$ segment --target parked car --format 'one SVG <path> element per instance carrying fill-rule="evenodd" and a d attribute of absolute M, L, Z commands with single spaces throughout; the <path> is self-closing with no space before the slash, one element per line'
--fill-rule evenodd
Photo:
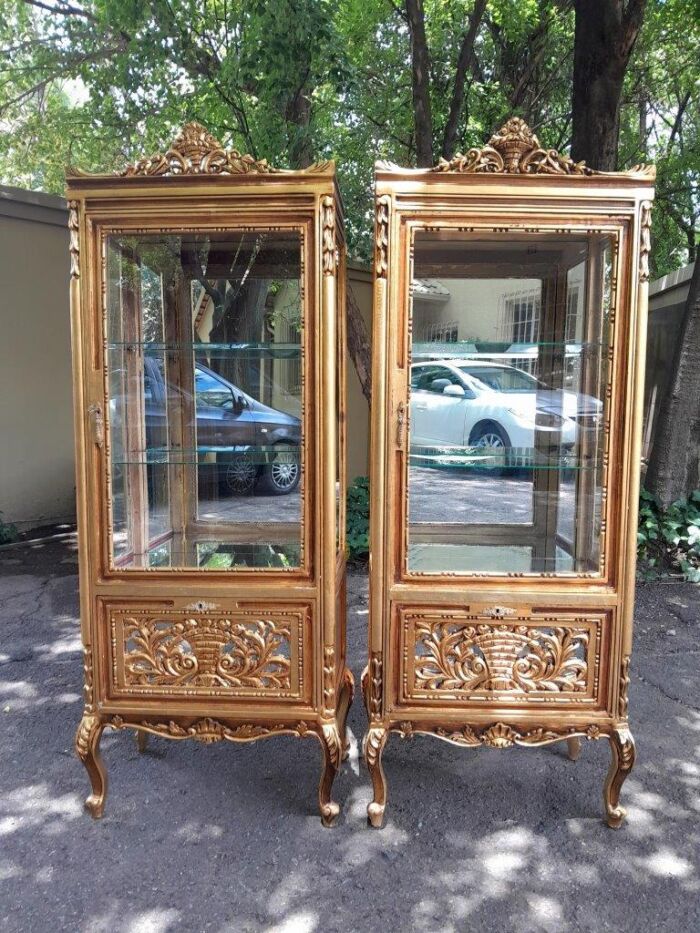
<path fill-rule="evenodd" d="M 263 404 L 198 361 L 195 365 L 196 455 L 201 471 L 209 461 L 208 455 L 213 455 L 216 475 L 223 489 L 235 493 L 251 492 L 254 488 L 267 494 L 278 495 L 290 494 L 298 486 L 300 474 L 301 421 L 296 417 Z M 144 391 L 146 438 L 149 463 L 166 462 L 170 455 L 168 407 L 172 410 L 173 396 L 183 391 L 165 383 L 162 359 L 147 356 L 144 361 Z M 119 398 L 113 398 L 110 413 L 113 421 L 119 417 Z"/>
<path fill-rule="evenodd" d="M 499 461 L 504 465 L 525 465 L 532 460 L 536 428 L 543 437 L 551 436 L 552 446 L 569 453 L 577 441 L 578 431 L 596 429 L 602 416 L 602 404 L 599 399 L 565 390 L 551 390 L 528 373 L 508 365 L 472 359 L 418 362 L 411 366 L 411 447 L 457 447 L 483 448 L 493 464 Z"/>

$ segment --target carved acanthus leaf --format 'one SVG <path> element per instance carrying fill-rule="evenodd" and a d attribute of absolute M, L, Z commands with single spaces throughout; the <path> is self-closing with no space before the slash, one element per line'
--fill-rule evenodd
<path fill-rule="evenodd" d="M 588 665 L 586 653 L 589 636 L 587 629 L 568 627 L 537 627 L 522 625 L 462 624 L 441 620 L 416 620 L 415 681 L 416 688 L 431 691 L 471 692 L 479 691 L 527 694 L 535 692 L 561 693 L 570 692 L 585 692 L 588 686 Z"/>
<path fill-rule="evenodd" d="M 114 715 L 108 723 L 115 729 L 140 729 L 163 737 L 179 740 L 190 738 L 205 744 L 213 744 L 221 741 L 246 742 L 278 734 L 289 734 L 303 737 L 308 734 L 312 734 L 306 722 L 302 721 L 296 724 L 279 723 L 271 726 L 247 723 L 234 726 L 228 726 L 221 722 L 210 717 L 200 719 L 188 725 L 182 725 L 172 720 L 166 723 L 152 722 L 145 720 L 138 722 L 125 721 L 120 715 Z"/>
<path fill-rule="evenodd" d="M 563 739 L 579 736 L 592 740 L 600 739 L 604 734 L 596 724 L 583 729 L 568 727 L 563 729 L 539 727 L 522 731 L 511 725 L 502 722 L 498 722 L 481 728 L 466 725 L 460 729 L 450 730 L 439 727 L 432 729 L 415 728 L 413 732 L 421 734 L 433 734 L 439 738 L 454 744 L 472 747 L 484 745 L 494 748 L 506 748 L 514 745 L 527 746 L 545 745 Z M 405 724 L 401 723 L 399 728 L 407 735 Z"/>
<path fill-rule="evenodd" d="M 281 649 L 290 650 L 290 625 L 264 619 L 242 622 L 224 618 L 200 616 L 179 622 L 163 621 L 156 617 L 142 619 L 126 618 L 123 629 L 124 677 L 126 686 L 175 687 L 185 686 L 287 690 L 291 689 L 291 660 Z"/>

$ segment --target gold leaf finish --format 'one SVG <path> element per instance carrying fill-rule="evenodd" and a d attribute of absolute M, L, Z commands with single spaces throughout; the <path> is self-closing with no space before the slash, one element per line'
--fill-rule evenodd
<path fill-rule="evenodd" d="M 643 406 L 644 351 L 654 166 L 637 166 L 621 172 L 597 171 L 542 143 L 522 119 L 514 116 L 486 142 L 426 169 L 376 162 L 375 193 L 371 463 L 369 652 L 363 687 L 369 721 L 364 746 L 374 794 L 366 812 L 372 825 L 382 824 L 388 792 L 381 762 L 388 734 L 437 738 L 465 748 L 537 747 L 564 741 L 575 756 L 582 739 L 610 739 L 614 762 L 606 788 L 606 817 L 611 826 L 620 824 L 619 790 L 634 761 L 633 741 L 620 731 L 627 723 L 628 656 L 632 640 L 635 574 L 634 551 Z M 490 364 L 508 362 L 486 352 L 487 331 L 509 341 L 521 334 L 504 310 L 504 302 L 529 287 L 529 275 L 539 284 L 539 317 L 531 335 L 538 364 L 522 366 L 540 379 L 551 369 L 550 390 L 595 399 L 602 416 L 594 432 L 583 418 L 576 432 L 573 470 L 559 460 L 564 435 L 534 431 L 534 449 L 542 450 L 542 467 L 524 476 L 514 465 L 477 478 L 452 472 L 448 483 L 428 465 L 410 431 L 435 438 L 435 467 L 456 467 L 453 445 L 468 444 L 471 425 L 461 421 L 463 401 L 417 398 L 414 366 L 480 356 Z M 569 339 L 574 306 L 582 352 L 571 372 Z M 449 407 L 464 435 L 446 435 L 437 413 Z M 511 480 L 528 509 L 511 509 Z M 381 700 L 374 684 L 377 655 L 383 662 Z M 473 321 L 459 309 L 468 300 L 480 305 Z M 480 288 L 488 281 L 494 290 L 485 306 Z M 442 295 L 421 285 L 442 279 Z M 428 792 L 440 793 L 437 770 Z"/>
<path fill-rule="evenodd" d="M 588 685 L 586 653 L 589 633 L 584 629 L 554 627 L 550 629 L 516 626 L 482 624 L 478 625 L 463 625 L 427 620 L 416 622 L 415 684 L 417 688 L 435 691 L 508 691 L 526 693 L 541 691 L 557 693 L 585 691 Z"/>
<path fill-rule="evenodd" d="M 143 620 L 126 618 L 123 625 L 125 683 L 129 686 L 179 686 L 272 688 L 287 690 L 291 688 L 290 658 L 279 650 L 284 647 L 289 650 L 290 626 L 267 620 L 237 622 L 229 619 L 191 618 L 175 623 L 162 621 L 155 617 Z"/>

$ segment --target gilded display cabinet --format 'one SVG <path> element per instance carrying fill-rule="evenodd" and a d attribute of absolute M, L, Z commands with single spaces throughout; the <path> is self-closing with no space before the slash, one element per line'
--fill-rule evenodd
<path fill-rule="evenodd" d="M 345 724 L 354 684 L 345 663 L 345 575 L 343 490 L 344 332 L 344 248 L 341 210 L 332 162 L 297 171 L 282 171 L 222 146 L 198 124 L 188 124 L 165 153 L 139 160 L 115 177 L 71 172 L 68 181 L 82 623 L 86 702 L 75 745 L 93 786 L 86 805 L 94 817 L 102 815 L 107 779 L 98 749 L 104 727 L 136 731 L 142 750 L 148 734 L 178 740 L 246 742 L 279 735 L 318 738 L 324 757 L 318 798 L 324 825 L 338 816 L 330 790 L 345 750 Z"/>
<path fill-rule="evenodd" d="M 632 635 L 642 395 L 653 169 L 641 166 L 625 173 L 599 173 L 541 146 L 527 126 L 515 117 L 484 146 L 424 171 L 377 164 L 376 197 L 369 664 L 362 682 L 370 722 L 364 747 L 375 795 L 367 811 L 372 825 L 381 826 L 388 792 L 381 758 L 389 734 L 433 736 L 464 747 L 542 746 L 566 739 L 574 759 L 581 739 L 609 738 L 613 761 L 603 790 L 607 822 L 617 828 L 625 814 L 619 803 L 621 785 L 633 766 L 635 749 L 628 722 L 628 676 Z"/>

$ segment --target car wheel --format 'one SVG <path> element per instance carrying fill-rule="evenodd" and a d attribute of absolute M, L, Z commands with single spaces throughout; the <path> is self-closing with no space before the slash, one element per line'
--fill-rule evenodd
<path fill-rule="evenodd" d="M 243 495 L 251 491 L 257 478 L 257 468 L 249 454 L 244 454 L 222 465 L 222 478 L 221 483 L 223 491 L 236 495 Z"/>
<path fill-rule="evenodd" d="M 480 469 L 498 476 L 510 464 L 509 451 L 511 447 L 510 439 L 505 431 L 494 422 L 481 424 L 473 431 L 470 440 L 470 445 L 481 450 L 485 453 L 493 455 L 490 464 L 487 460 Z"/>
<path fill-rule="evenodd" d="M 300 477 L 300 465 L 298 448 L 283 444 L 275 454 L 269 464 L 265 466 L 259 481 L 259 490 L 274 495 L 285 495 L 291 493 L 298 485 Z"/>

